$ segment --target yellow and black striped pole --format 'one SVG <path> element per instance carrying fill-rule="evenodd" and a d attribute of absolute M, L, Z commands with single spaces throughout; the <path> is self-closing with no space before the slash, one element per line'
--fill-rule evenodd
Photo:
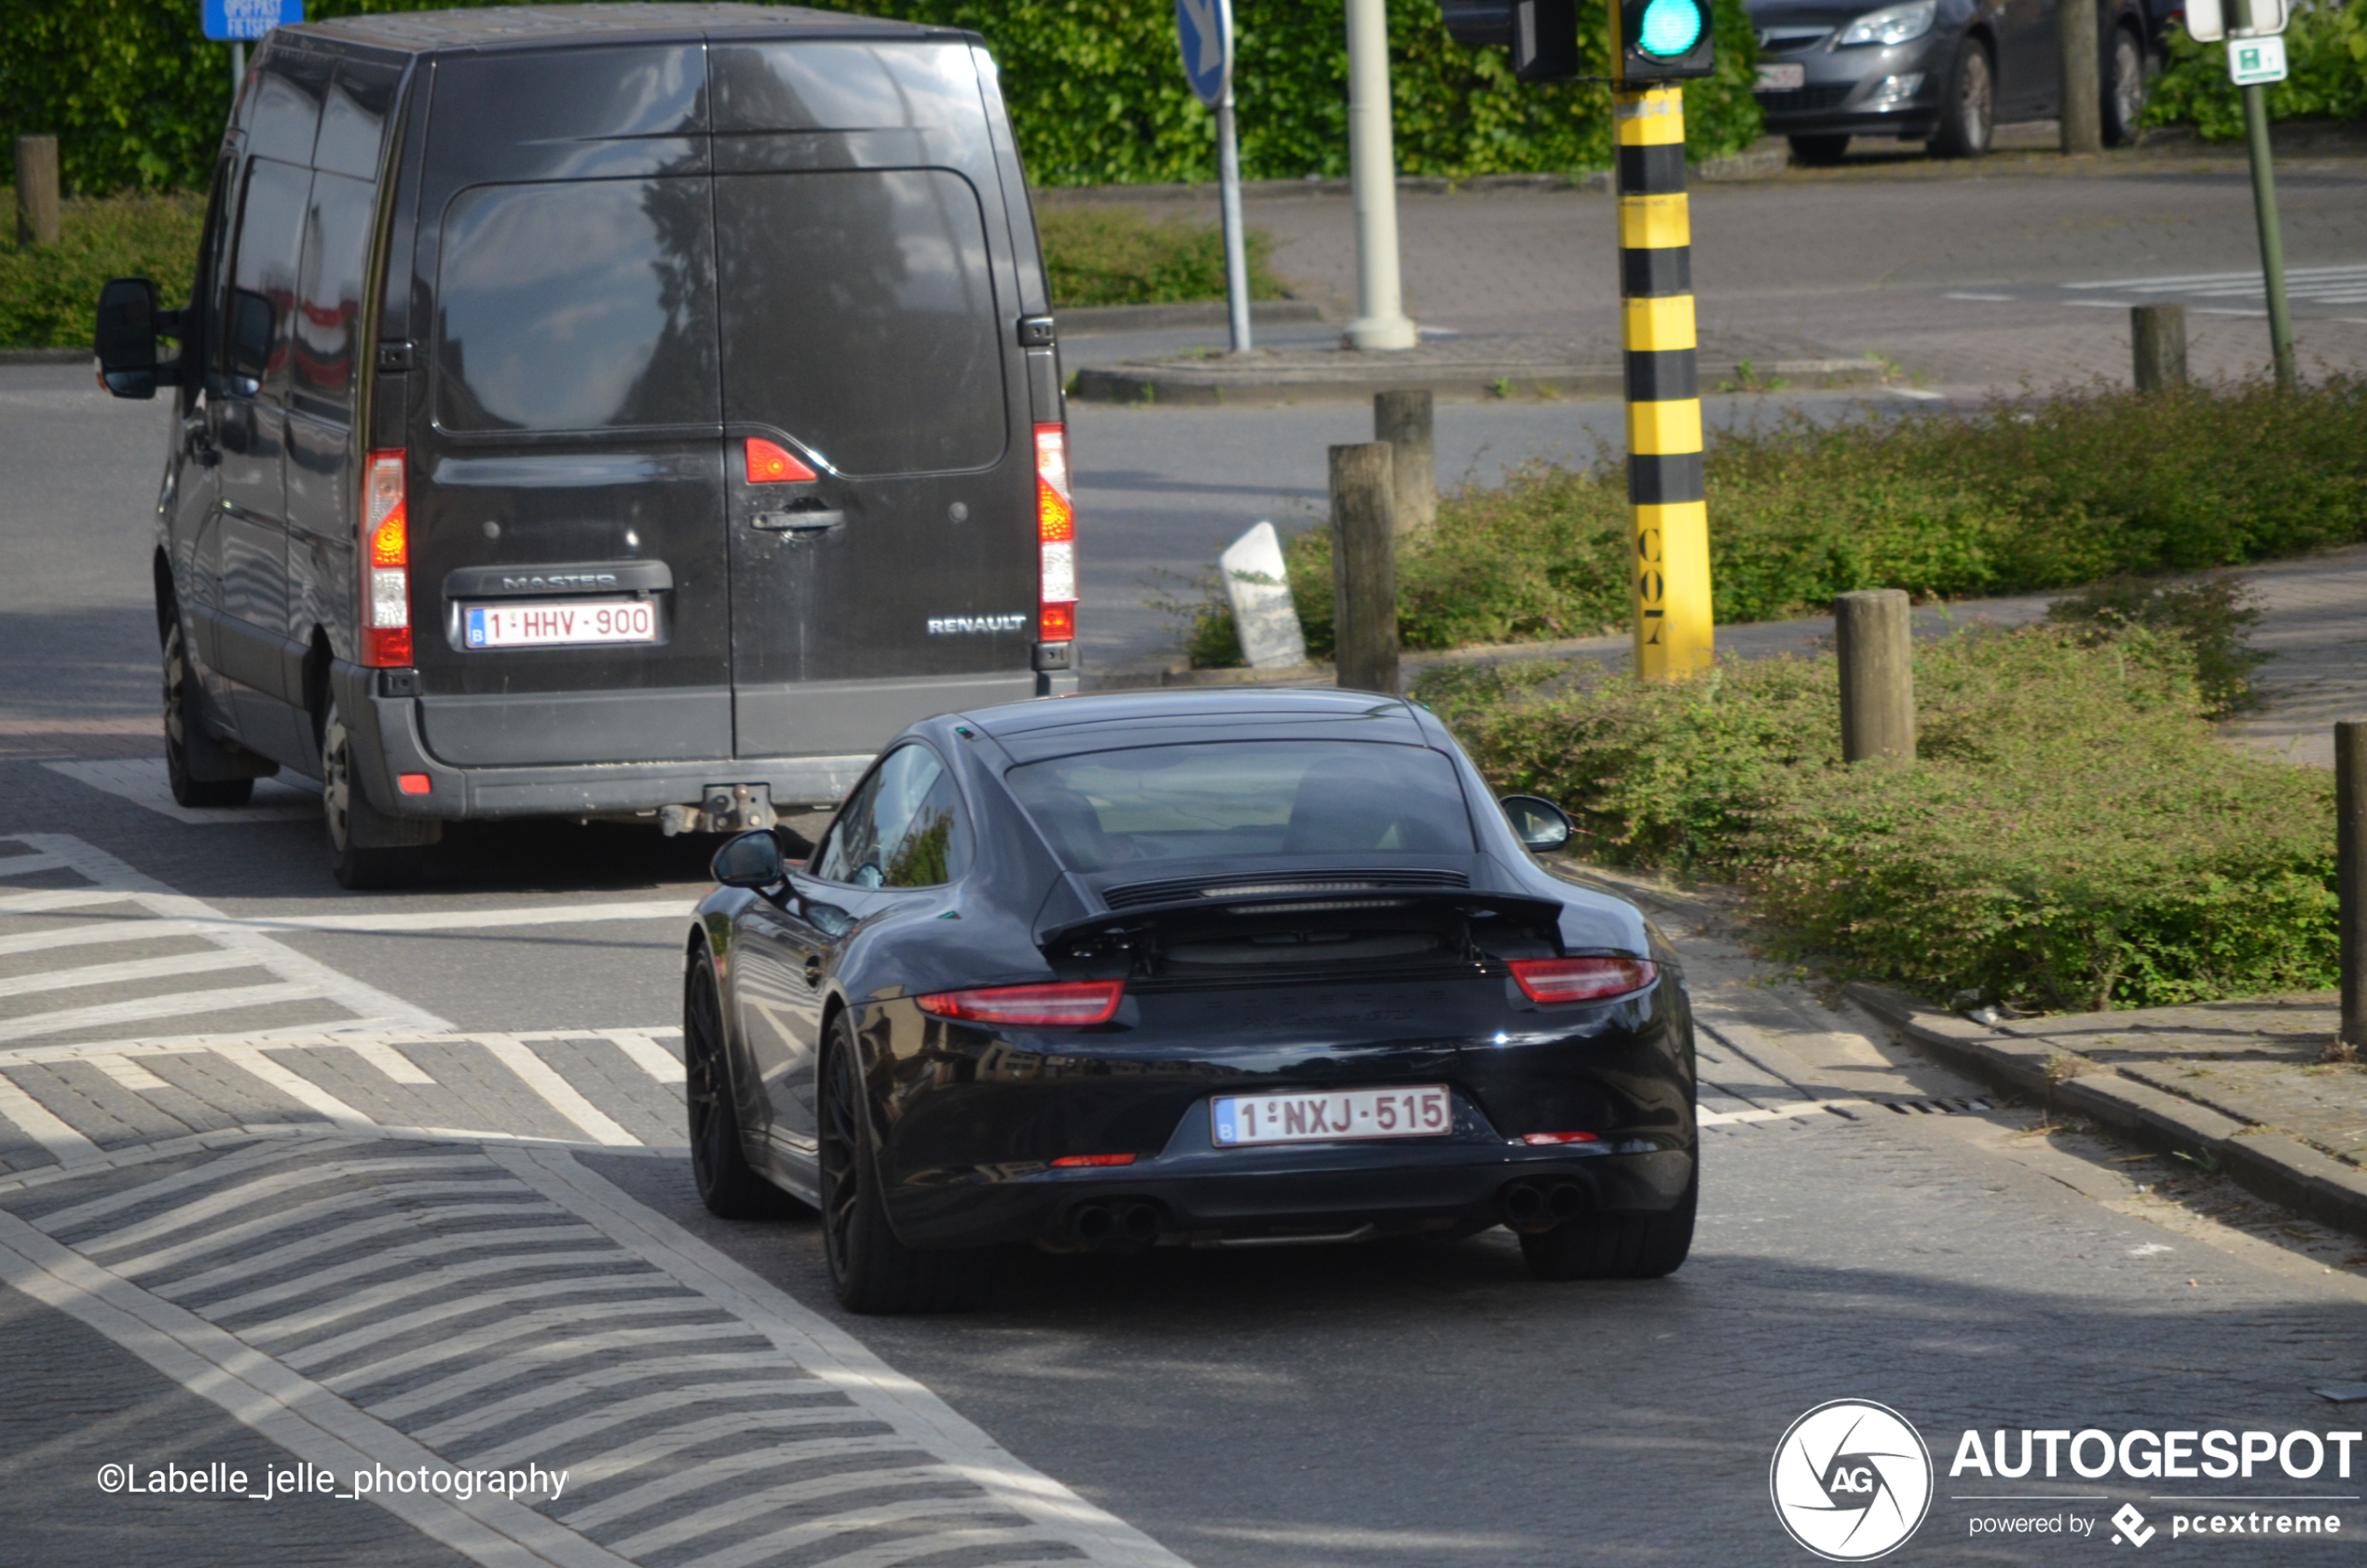
<path fill-rule="evenodd" d="M 1703 462 L 1703 428 L 1698 388 L 1681 88 L 1668 85 L 1614 91 L 1622 322 L 1629 446 L 1628 479 L 1633 513 L 1636 671 L 1644 678 L 1674 678 L 1708 667 L 1713 654 L 1710 571 Z"/>

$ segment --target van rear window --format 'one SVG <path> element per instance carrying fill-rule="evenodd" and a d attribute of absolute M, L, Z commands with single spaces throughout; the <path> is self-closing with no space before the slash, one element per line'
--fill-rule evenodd
<path fill-rule="evenodd" d="M 712 246 L 706 178 L 689 177 L 479 186 L 460 193 L 446 211 L 439 271 L 438 420 L 458 430 L 566 430 L 715 422 L 718 418 Z"/>
<path fill-rule="evenodd" d="M 716 176 L 717 246 L 722 302 L 726 420 L 781 429 L 847 474 L 870 476 L 990 467 L 1004 454 L 1006 416 L 995 307 L 978 195 L 963 176 L 941 168 L 730 174 Z"/>

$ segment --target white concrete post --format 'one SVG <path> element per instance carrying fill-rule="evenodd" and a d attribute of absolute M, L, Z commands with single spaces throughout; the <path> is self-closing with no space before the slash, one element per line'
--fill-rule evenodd
<path fill-rule="evenodd" d="M 1396 212 L 1386 0 L 1347 0 L 1349 94 L 1348 122 L 1351 185 L 1358 240 L 1359 316 L 1347 329 L 1348 347 L 1363 350 L 1402 350 L 1416 346 L 1419 332 L 1402 312 Z"/>

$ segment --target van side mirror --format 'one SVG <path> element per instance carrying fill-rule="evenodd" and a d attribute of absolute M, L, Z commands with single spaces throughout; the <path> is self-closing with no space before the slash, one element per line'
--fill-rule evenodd
<path fill-rule="evenodd" d="M 769 829 L 756 829 L 737 835 L 719 847 L 710 866 L 715 879 L 722 885 L 753 890 L 778 884 L 787 876 L 787 865 L 779 841 Z"/>
<path fill-rule="evenodd" d="M 1500 802 L 1509 822 L 1523 843 L 1530 850 L 1542 852 L 1560 849 L 1567 843 L 1573 833 L 1573 826 L 1567 815 L 1553 802 L 1532 796 L 1514 795 L 1503 798 Z"/>
<path fill-rule="evenodd" d="M 154 282 L 143 277 L 109 280 L 102 288 L 97 307 L 94 348 L 102 385 L 117 399 L 153 400 L 160 379 L 157 360 L 158 313 Z"/>
<path fill-rule="evenodd" d="M 233 391 L 250 397 L 259 390 L 262 378 L 269 367 L 274 326 L 274 307 L 267 296 L 251 290 L 234 289 L 230 295 L 226 337 L 229 368 L 234 381 Z"/>

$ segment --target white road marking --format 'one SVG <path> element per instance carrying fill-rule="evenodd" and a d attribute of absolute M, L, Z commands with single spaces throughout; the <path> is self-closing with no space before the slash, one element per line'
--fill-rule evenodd
<path fill-rule="evenodd" d="M 787 1504 L 805 1503 L 846 1493 L 938 1483 L 961 1479 L 950 1467 L 937 1464 L 922 1464 L 877 1469 L 860 1469 L 819 1477 L 810 1480 L 763 1488 L 738 1498 L 726 1500 L 614 1543 L 619 1553 L 637 1558 L 681 1545 L 773 1511 Z"/>
<path fill-rule="evenodd" d="M 683 1084 L 687 1080 L 684 1063 L 644 1032 L 626 1030 L 603 1030 L 601 1035 L 614 1043 L 633 1061 L 660 1084 Z"/>
<path fill-rule="evenodd" d="M 2015 302 L 2018 297 L 2010 294 L 1988 293 L 1953 292 L 1943 293 L 1941 297 L 1953 300 L 1987 302 Z"/>
<path fill-rule="evenodd" d="M 924 1386 L 890 1368 L 856 1340 L 705 1243 L 668 1223 L 568 1155 L 540 1150 L 487 1149 L 488 1156 L 647 1261 L 720 1304 L 771 1340 L 778 1349 L 924 1451 L 941 1458 L 1010 1510 L 1056 1529 L 1102 1561 L 1162 1568 L 1186 1568 L 1182 1560 L 1142 1533 L 1018 1460 Z"/>
<path fill-rule="evenodd" d="M 424 1206 L 337 1227 L 222 1267 L 153 1287 L 158 1295 L 174 1300 L 197 1294 L 382 1235 L 420 1232 L 449 1220 L 510 1219 L 548 1213 L 546 1203 L 531 1203 Z M 468 1232 L 466 1246 L 497 1246 L 544 1240 L 574 1240 L 592 1232 L 579 1225 L 536 1225 Z M 281 1294 L 263 1289 L 234 1299 L 242 1305 L 287 1298 L 311 1288 L 308 1284 Z M 459 1245 L 445 1238 L 420 1246 L 437 1253 L 447 1253 Z M 392 1256 L 405 1249 L 397 1248 L 385 1255 Z"/>
<path fill-rule="evenodd" d="M 95 1065 L 102 1073 L 123 1087 L 143 1094 L 171 1089 L 171 1085 L 131 1059 L 121 1057 L 100 1058 Z"/>
<path fill-rule="evenodd" d="M 85 1239 L 78 1245 L 85 1252 L 108 1251 L 150 1241 L 283 1193 L 296 1193 L 337 1180 L 424 1169 L 475 1169 L 481 1162 L 470 1154 L 340 1158 L 272 1172 L 256 1172 L 174 1207 L 161 1215 Z M 103 1203 L 62 1210 L 44 1218 L 41 1228 L 53 1233 L 81 1225 L 117 1210 Z M 150 1199 L 185 1190 L 192 1184 L 169 1179 L 150 1185 Z M 241 1165 L 221 1172 L 222 1162 L 212 1162 L 220 1175 L 239 1175 L 250 1168 Z M 516 1190 L 513 1183 L 498 1183 L 497 1189 Z M 294 1154 L 318 1152 L 314 1150 L 292 1151 Z"/>
<path fill-rule="evenodd" d="M 48 1110 L 5 1073 L 0 1073 L 0 1115 L 64 1165 L 83 1162 L 102 1153 L 97 1145 Z"/>
<path fill-rule="evenodd" d="M 2180 292 L 2194 293 L 2262 291 L 2264 278 L 2260 270 L 2165 276 L 2069 283 L 2060 286 L 2072 290 L 2105 289 L 2141 292 Z M 2288 289 L 2367 287 L 2367 264 L 2349 264 L 2327 266 L 2286 268 Z"/>
<path fill-rule="evenodd" d="M 317 786 L 283 778 L 256 779 L 252 802 L 239 807 L 194 808 L 182 806 L 172 797 L 166 764 L 160 757 L 98 760 L 60 760 L 44 763 L 51 770 L 180 822 L 197 825 L 234 825 L 294 820 L 320 821 L 322 810 Z"/>
<path fill-rule="evenodd" d="M 855 1531 L 909 1522 L 933 1516 L 978 1511 L 975 1499 L 958 1497 L 922 1499 L 881 1505 L 773 1531 L 720 1549 L 677 1561 L 672 1568 L 744 1568 Z M 968 1544 L 1042 1539 L 1029 1525 L 1018 1524 L 1004 1526 L 979 1526 L 924 1537 L 932 1544 L 909 1552 L 915 1556 L 944 1551 L 947 1539 L 960 1535 Z M 821 1561 L 840 1565 L 868 1556 L 874 1561 L 882 1561 L 868 1553 L 854 1553 Z M 900 1541 L 887 1549 L 897 1550 L 912 1544 Z"/>
<path fill-rule="evenodd" d="M 387 1041 L 353 1040 L 343 1043 L 391 1082 L 414 1085 L 433 1084 L 437 1081 Z"/>
<path fill-rule="evenodd" d="M 640 1147 L 643 1142 L 596 1108 L 526 1043 L 506 1035 L 489 1034 L 477 1037 L 488 1051 L 561 1115 L 603 1145 Z"/>
<path fill-rule="evenodd" d="M 421 1034 L 446 1032 L 449 1022 L 299 953 L 247 922 L 230 919 L 202 901 L 175 892 L 97 847 L 67 835 L 21 834 L 12 839 L 33 853 L 0 859 L 0 878 L 22 875 L 33 869 L 68 869 L 93 883 L 92 888 L 0 893 L 0 912 L 33 913 L 111 905 L 130 905 L 155 918 L 158 934 L 201 934 L 222 953 L 236 955 L 274 976 L 278 986 L 181 992 L 89 1008 L 59 1009 L 0 1021 L 0 1042 L 34 1039 L 47 1034 L 243 1007 L 274 1007 L 295 1002 L 327 1002 L 379 1029 L 393 1028 Z M 309 1033 L 331 1034 L 338 1026 L 313 1024 Z M 119 965 L 85 965 L 86 971 L 115 972 Z M 136 931 L 142 922 L 134 919 L 124 923 Z M 164 965 L 174 960 L 138 961 Z"/>
<path fill-rule="evenodd" d="M 319 1295 L 335 1287 L 397 1269 L 417 1275 L 417 1265 L 432 1261 L 435 1276 L 447 1281 L 515 1272 L 527 1268 L 550 1268 L 613 1261 L 610 1250 L 514 1253 L 509 1250 L 523 1242 L 573 1239 L 573 1233 L 593 1235 L 588 1227 L 546 1226 L 469 1233 L 464 1245 L 449 1237 L 376 1251 L 354 1262 L 308 1272 L 294 1280 L 208 1303 L 207 1314 L 220 1321 L 281 1302 Z M 253 1272 L 264 1273 L 306 1254 L 306 1243 L 276 1250 L 254 1261 Z M 350 1246 L 363 1233 L 384 1227 L 384 1220 L 340 1228 L 335 1247 Z M 487 1247 L 502 1248 L 498 1256 L 471 1261 L 453 1261 L 457 1253 Z M 322 1316 L 322 1326 L 353 1310 L 356 1298 L 339 1297 L 335 1310 Z"/>
<path fill-rule="evenodd" d="M 245 918 L 216 917 L 226 925 L 265 932 L 276 930 L 386 934 L 658 920 L 690 920 L 695 902 L 669 899 L 566 905 L 548 905 L 490 909 L 476 908 L 346 915 L 256 917 Z"/>
<path fill-rule="evenodd" d="M 107 1267 L 125 1277 L 135 1277 L 211 1254 L 233 1243 L 284 1228 L 292 1222 L 329 1219 L 340 1214 L 384 1206 L 393 1194 L 408 1200 L 425 1196 L 448 1196 L 462 1193 L 474 1193 L 488 1190 L 482 1180 L 405 1183 L 398 1195 L 384 1188 L 360 1190 L 308 1202 L 282 1215 L 214 1229 L 197 1238 L 153 1250 L 127 1260 L 109 1261 Z M 107 1250 L 105 1242 L 86 1243 L 82 1250 Z M 476 1206 L 460 1206 L 457 1213 L 470 1216 L 479 1211 Z M 184 1293 L 190 1288 L 185 1281 L 178 1284 Z M 498 1212 L 492 1205 L 485 1208 Z"/>
<path fill-rule="evenodd" d="M 299 1103 L 335 1123 L 349 1125 L 366 1125 L 370 1119 L 299 1073 L 270 1058 L 260 1045 L 226 1044 L 216 1047 L 216 1054 Z"/>
<path fill-rule="evenodd" d="M 638 1316 L 709 1312 L 707 1304 L 684 1296 L 671 1279 L 653 1272 L 610 1277 L 580 1277 L 558 1281 L 545 1279 L 455 1297 L 287 1351 L 282 1359 L 300 1370 L 322 1367 L 400 1335 L 486 1309 L 541 1301 L 554 1294 L 585 1295 L 641 1293 L 646 1299 L 624 1302 L 581 1302 L 506 1316 L 500 1323 L 477 1331 L 499 1339 L 513 1336 L 522 1327 Z M 309 1316 L 253 1325 L 244 1332 L 261 1340 L 289 1337 L 315 1326 Z M 445 1359 L 472 1339 L 460 1334 L 437 1344 L 435 1359 Z M 281 1333 L 281 1321 L 305 1325 Z"/>
<path fill-rule="evenodd" d="M 101 1269 L 10 1214 L 0 1212 L 0 1279 L 45 1304 L 72 1316 L 308 1464 L 349 1473 L 380 1465 L 395 1470 L 442 1466 L 441 1456 L 193 1315 Z M 464 1502 L 427 1493 L 372 1493 L 369 1501 L 484 1568 L 630 1568 L 630 1562 L 518 1502 L 482 1492 Z"/>
<path fill-rule="evenodd" d="M 681 1374 L 731 1372 L 739 1387 L 764 1381 L 761 1368 L 752 1372 L 746 1356 L 728 1354 L 696 1354 L 644 1358 L 538 1384 L 523 1392 L 469 1411 L 418 1430 L 421 1440 L 441 1444 L 498 1428 L 533 1411 L 565 1404 L 603 1388 Z"/>
<path fill-rule="evenodd" d="M 307 984 L 275 983 L 191 992 L 43 1012 L 0 1021 L 0 1043 L 80 1029 L 132 1023 L 151 1018 L 277 1005 L 284 1002 L 321 999 L 320 989 Z"/>
<path fill-rule="evenodd" d="M 807 1438 L 794 1443 L 740 1450 L 702 1460 L 700 1464 L 639 1484 L 559 1516 L 564 1523 L 589 1531 L 658 1507 L 677 1498 L 746 1477 L 818 1458 L 840 1459 L 874 1455 L 896 1456 L 907 1460 L 921 1457 L 909 1438 L 896 1435 L 863 1437 Z M 765 1511 L 765 1499 L 775 1494 L 776 1484 L 734 1487 L 732 1500 L 699 1510 L 698 1519 L 728 1510 L 736 1515 Z M 875 1474 L 880 1472 L 855 1471 L 848 1474 Z"/>
<path fill-rule="evenodd" d="M 251 954 L 215 949 L 107 963 L 84 965 L 69 969 L 0 978 L 0 997 L 35 994 L 42 991 L 115 985 L 155 978 L 260 967 Z"/>

